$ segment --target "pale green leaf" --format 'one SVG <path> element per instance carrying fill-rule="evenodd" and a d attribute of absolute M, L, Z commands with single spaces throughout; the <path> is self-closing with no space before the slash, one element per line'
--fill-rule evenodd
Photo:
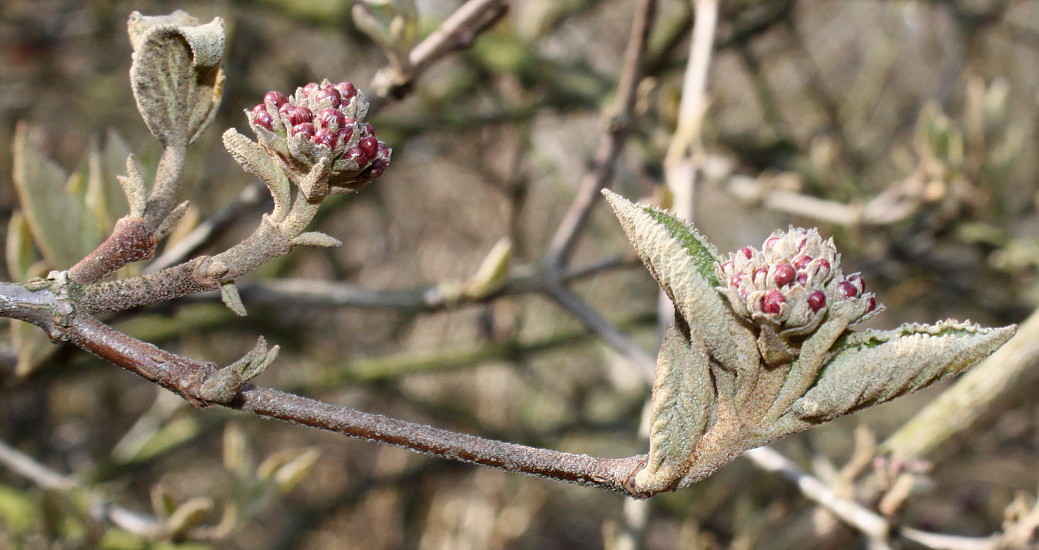
<path fill-rule="evenodd" d="M 823 370 L 818 381 L 803 397 L 794 403 L 793 410 L 801 418 L 814 422 L 824 421 L 868 407 L 920 389 L 938 380 L 966 369 L 992 353 L 1013 336 L 1017 327 L 985 328 L 973 324 L 947 321 L 931 325 L 909 324 L 891 331 L 869 331 L 853 334 L 839 344 L 837 355 Z"/>
<path fill-rule="evenodd" d="M 669 214 L 653 208 L 636 205 L 609 191 L 604 192 L 633 246 L 651 273 L 675 304 L 678 311 L 691 328 L 698 332 L 710 354 L 728 368 L 752 377 L 758 368 L 758 353 L 754 334 L 736 318 L 730 307 L 716 290 L 717 281 L 712 267 L 718 255 L 715 249 L 690 226 Z"/>
<path fill-rule="evenodd" d="M 716 405 L 707 352 L 703 343 L 699 340 L 687 341 L 676 328 L 669 326 L 659 353 L 651 404 L 650 449 L 646 466 L 635 477 L 640 491 L 657 492 L 671 488 L 684 476 L 689 467 L 693 452 L 703 435 Z"/>

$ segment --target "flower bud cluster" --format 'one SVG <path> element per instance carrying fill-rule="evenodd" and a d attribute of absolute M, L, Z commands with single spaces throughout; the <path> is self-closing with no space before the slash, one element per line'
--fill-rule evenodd
<path fill-rule="evenodd" d="M 790 227 L 787 232 L 776 231 L 766 240 L 760 251 L 750 247 L 744 247 L 731 254 L 728 260 L 715 267 L 723 286 L 718 288 L 738 314 L 758 324 L 767 323 L 785 335 L 803 335 L 814 331 L 830 313 L 839 310 L 846 312 L 851 324 L 863 321 L 879 312 L 875 296 L 865 291 L 865 282 L 859 273 L 845 276 L 840 267 L 840 257 L 831 239 L 823 240 L 816 230 Z"/>
<path fill-rule="evenodd" d="M 290 177 L 300 177 L 307 174 L 312 166 L 325 157 L 330 161 L 329 183 L 333 186 L 350 187 L 367 182 L 382 175 L 389 163 L 391 151 L 376 135 L 371 125 L 365 122 L 368 106 L 362 93 L 350 82 L 333 84 L 326 80 L 321 83 L 311 83 L 299 88 L 291 97 L 277 90 L 266 93 L 263 102 L 247 113 L 250 125 L 256 134 L 262 146 L 278 156 L 288 170 Z"/>

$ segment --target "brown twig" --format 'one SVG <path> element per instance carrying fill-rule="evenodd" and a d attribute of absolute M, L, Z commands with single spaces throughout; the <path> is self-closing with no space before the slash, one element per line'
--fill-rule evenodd
<path fill-rule="evenodd" d="M 609 184 L 624 144 L 633 127 L 635 115 L 634 111 L 637 88 L 643 76 L 646 45 L 655 17 L 657 5 L 656 0 L 643 0 L 638 6 L 626 51 L 613 110 L 604 119 L 605 131 L 600 138 L 592 163 L 592 168 L 582 179 L 577 194 L 552 238 L 544 258 L 544 264 L 557 279 L 566 265 L 594 207 L 600 198 L 600 191 Z"/>

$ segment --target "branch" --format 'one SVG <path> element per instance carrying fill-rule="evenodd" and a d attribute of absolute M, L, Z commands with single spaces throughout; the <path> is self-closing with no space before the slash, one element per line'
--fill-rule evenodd
<path fill-rule="evenodd" d="M 478 35 L 490 27 L 505 15 L 509 8 L 509 0 L 469 0 L 444 21 L 438 28 L 412 49 L 408 56 L 408 68 L 404 71 L 391 65 L 378 71 L 372 81 L 374 92 L 369 99 L 372 111 L 376 111 L 392 100 L 399 100 L 409 93 L 415 80 L 432 65 L 450 53 L 468 47 Z"/>
<path fill-rule="evenodd" d="M 656 13 L 657 2 L 653 0 L 643 0 L 638 6 L 626 51 L 624 63 L 618 83 L 617 94 L 612 114 L 604 117 L 603 124 L 606 130 L 600 138 L 592 163 L 592 167 L 582 180 L 575 198 L 556 231 L 545 254 L 544 263 L 551 273 L 557 277 L 567 263 L 594 206 L 600 198 L 600 191 L 608 185 L 624 144 L 634 125 L 635 115 L 634 111 L 637 88 L 643 77 L 646 45 Z"/>
<path fill-rule="evenodd" d="M 91 514 L 99 521 L 108 521 L 121 528 L 141 536 L 153 536 L 161 533 L 163 525 L 157 518 L 138 513 L 113 503 L 91 490 L 85 488 L 74 478 L 50 469 L 10 446 L 5 441 L 0 441 L 0 461 L 15 473 L 28 479 L 43 489 L 65 491 L 76 489 L 86 489 L 90 503 Z"/>

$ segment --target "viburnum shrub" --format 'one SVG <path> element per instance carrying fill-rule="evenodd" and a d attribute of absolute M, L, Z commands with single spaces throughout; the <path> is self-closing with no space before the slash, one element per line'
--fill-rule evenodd
<path fill-rule="evenodd" d="M 235 281 L 298 246 L 338 246 L 335 237 L 305 230 L 328 195 L 358 191 L 387 170 L 392 152 L 366 120 L 368 105 L 362 92 L 349 82 L 306 83 L 290 95 L 273 90 L 245 112 L 256 142 L 231 128 L 223 134 L 223 145 L 243 169 L 265 183 L 274 201 L 251 235 L 225 251 L 199 256 L 153 273 L 106 281 L 106 277 L 134 261 L 150 258 L 185 210 L 178 198 L 187 147 L 208 127 L 222 95 L 224 35 L 222 20 L 202 24 L 181 11 L 165 17 L 132 16 L 129 25 L 134 52 L 130 79 L 139 110 L 163 149 L 153 176 L 146 179 L 133 156 L 127 159 L 125 176 L 120 179 L 130 207 L 106 241 L 70 268 L 24 283 L 0 283 L 0 315 L 36 324 L 56 342 L 70 342 L 167 388 L 199 407 L 218 405 L 453 459 L 596 486 L 641 498 L 696 483 L 743 452 L 848 413 L 892 399 L 959 372 L 993 352 L 1012 336 L 1015 327 L 987 328 L 947 320 L 933 325 L 908 324 L 890 331 L 854 330 L 855 326 L 883 311 L 859 274 L 844 275 L 833 240 L 824 240 L 814 228 L 773 233 L 759 250 L 746 247 L 724 257 L 690 225 L 665 211 L 634 204 L 613 193 L 605 193 L 637 253 L 676 307 L 676 323 L 667 332 L 659 352 L 651 400 L 649 453 L 623 458 L 595 458 L 479 438 L 353 410 L 247 383 L 271 364 L 278 350 L 262 341 L 237 362 L 224 367 L 174 354 L 133 338 L 106 324 L 98 315 L 218 289 L 227 307 L 245 316 Z"/>

